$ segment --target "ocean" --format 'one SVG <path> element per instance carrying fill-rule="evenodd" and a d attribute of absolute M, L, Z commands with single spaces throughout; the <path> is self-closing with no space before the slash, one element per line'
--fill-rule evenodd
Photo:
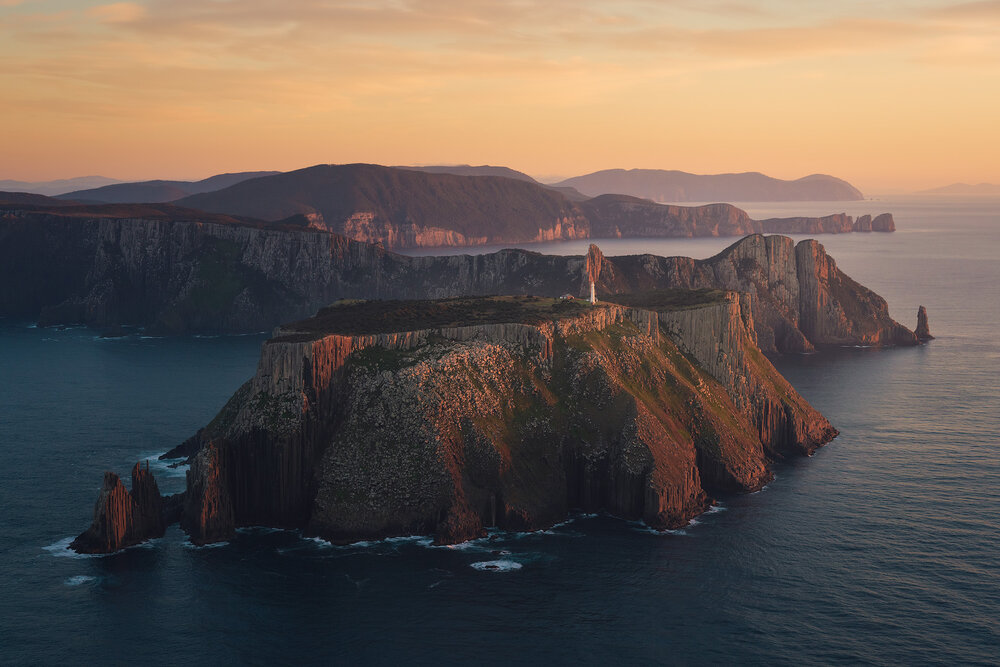
<path fill-rule="evenodd" d="M 897 197 L 877 201 L 743 205 L 754 216 L 893 212 L 897 233 L 817 236 L 845 272 L 887 298 L 893 317 L 913 328 L 918 305 L 926 305 L 934 341 L 918 348 L 837 350 L 775 359 L 779 369 L 842 433 L 813 456 L 776 465 L 776 479 L 759 493 L 729 497 L 683 530 L 662 534 L 607 516 L 578 516 L 550 530 L 529 534 L 496 533 L 483 540 L 443 549 L 423 537 L 337 547 L 287 531 L 244 529 L 231 544 L 195 549 L 175 526 L 163 538 L 109 557 L 73 557 L 64 546 L 88 525 L 105 469 L 127 476 L 134 461 L 149 459 L 164 493 L 183 488 L 183 470 L 168 468 L 154 457 L 197 431 L 253 372 L 263 336 L 147 338 L 138 331 L 114 340 L 83 328 L 37 328 L 31 322 L 0 321 L 0 664 L 514 664 L 1000 664 L 1000 200 Z M 607 256 L 635 252 L 707 257 L 736 239 L 597 241 Z M 543 252 L 583 252 L 589 242 L 531 245 Z"/>

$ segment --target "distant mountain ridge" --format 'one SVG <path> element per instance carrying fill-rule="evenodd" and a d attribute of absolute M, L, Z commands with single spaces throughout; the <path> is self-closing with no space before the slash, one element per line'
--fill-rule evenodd
<path fill-rule="evenodd" d="M 451 174 L 463 176 L 495 176 L 515 179 L 535 184 L 560 193 L 572 201 L 583 201 L 589 197 L 570 187 L 542 183 L 525 173 L 507 167 L 484 165 L 477 166 L 463 165 L 437 165 L 416 167 L 407 166 L 393 167 L 395 168 L 441 174 Z"/>
<path fill-rule="evenodd" d="M 1000 195 L 1000 184 L 984 183 L 975 184 L 957 183 L 946 186 L 919 191 L 915 194 L 940 194 L 963 195 Z"/>
<path fill-rule="evenodd" d="M 49 181 L 32 182 L 13 180 L 0 180 L 0 191 L 39 194 L 49 196 L 53 196 L 83 189 L 90 189 L 123 182 L 119 180 L 100 176 L 85 176 L 66 179 L 60 179 Z"/>
<path fill-rule="evenodd" d="M 0 191 L 0 205 L 19 205 L 35 207 L 41 207 L 56 208 L 76 205 L 78 202 L 67 200 L 63 200 L 40 194 L 25 192 L 14 192 Z"/>
<path fill-rule="evenodd" d="M 418 166 L 397 166 L 393 168 L 432 173 L 441 173 L 468 176 L 497 176 L 516 179 L 538 184 L 538 181 L 526 173 L 502 166 L 482 165 L 476 166 L 466 165 L 440 165 Z"/>
<path fill-rule="evenodd" d="M 757 172 L 708 175 L 701 175 L 673 170 L 643 169 L 609 169 L 567 179 L 553 185 L 574 188 L 590 198 L 605 194 L 623 194 L 661 202 L 807 201 L 847 201 L 864 199 L 863 193 L 845 181 L 828 175 L 816 174 L 791 181 L 773 178 Z"/>
<path fill-rule="evenodd" d="M 582 238 L 734 236 L 780 230 L 784 233 L 841 233 L 855 231 L 893 231 L 892 216 L 859 218 L 859 226 L 846 213 L 819 218 L 793 218 L 757 221 L 730 204 L 691 207 L 667 205 L 625 195 L 607 195 L 578 202 L 542 185 L 501 176 L 464 176 L 362 164 L 321 165 L 244 182 L 218 191 L 191 196 L 175 202 L 178 206 L 332 231 L 352 239 L 379 243 L 392 248 L 477 245 L 577 239 Z"/>
<path fill-rule="evenodd" d="M 124 204 L 129 203 L 163 203 L 172 202 L 187 196 L 222 189 L 250 179 L 278 174 L 278 171 L 254 171 L 220 174 L 198 181 L 155 180 L 138 182 L 116 183 L 95 188 L 74 191 L 60 194 L 59 198 L 98 203 Z"/>
<path fill-rule="evenodd" d="M 315 226 L 358 240 L 383 243 L 388 247 L 457 246 L 502 242 L 540 241 L 586 238 L 590 229 L 582 210 L 560 193 L 531 182 L 502 176 L 466 176 L 364 164 L 318 165 L 234 185 L 226 189 L 179 199 L 178 205 L 210 211 L 276 221 L 295 216 L 305 216 Z"/>

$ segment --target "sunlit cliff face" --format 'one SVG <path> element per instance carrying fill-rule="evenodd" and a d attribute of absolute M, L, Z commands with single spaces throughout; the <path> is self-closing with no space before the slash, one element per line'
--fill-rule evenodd
<path fill-rule="evenodd" d="M 704 173 L 756 170 L 787 179 L 821 171 L 846 178 L 867 192 L 937 186 L 956 181 L 1000 181 L 995 120 L 1000 111 L 1000 4 L 993 2 L 794 3 L 783 0 L 731 3 L 393 0 L 367 2 L 154 0 L 108 3 L 86 0 L 0 0 L 0 125 L 4 147 L 0 178 L 35 180 L 94 173 L 123 178 L 196 178 L 223 171 L 294 168 L 321 162 L 374 162 L 386 164 L 502 163 L 539 175 L 572 175 L 609 167 L 675 168 Z"/>

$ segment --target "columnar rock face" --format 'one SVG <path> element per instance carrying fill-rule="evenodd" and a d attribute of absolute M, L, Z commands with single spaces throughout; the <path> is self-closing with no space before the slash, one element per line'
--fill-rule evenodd
<path fill-rule="evenodd" d="M 158 333 L 241 332 L 269 330 L 278 324 L 310 316 L 321 307 L 342 298 L 430 298 L 490 294 L 586 295 L 583 256 L 548 256 L 515 249 L 477 256 L 407 257 L 319 230 L 270 228 L 220 220 L 209 222 L 59 215 L 24 212 L 0 214 L 0 314 L 39 318 L 41 324 L 82 323 L 112 331 L 123 325 L 139 325 Z M 916 339 L 889 318 L 881 298 L 847 278 L 832 263 L 822 280 L 798 269 L 799 256 L 790 238 L 753 236 L 742 239 L 715 257 L 704 260 L 646 255 L 603 259 L 598 292 L 619 293 L 674 287 L 720 288 L 751 293 L 760 346 L 766 351 L 802 351 L 825 345 L 856 344 L 915 344 Z M 841 285 L 826 302 L 798 299 L 801 281 L 821 287 L 828 283 Z M 826 266 L 826 261 L 809 261 L 805 266 L 817 269 Z M 816 322 L 808 332 L 798 325 L 802 319 Z M 826 257 L 820 245 L 806 253 Z"/>
<path fill-rule="evenodd" d="M 917 320 L 917 326 L 915 332 L 916 337 L 921 341 L 927 341 L 935 338 L 930 334 L 926 308 L 922 305 L 918 307 Z"/>
<path fill-rule="evenodd" d="M 855 345 L 914 345 L 917 341 L 912 332 L 890 318 L 885 300 L 844 274 L 819 243 L 809 240 L 796 244 L 788 237 L 755 235 L 743 239 L 718 255 L 703 261 L 645 256 L 611 258 L 602 276 L 601 292 L 624 293 L 657 287 L 716 288 L 741 292 L 751 295 L 754 325 L 759 345 L 764 351 L 805 352 L 824 346 Z"/>
<path fill-rule="evenodd" d="M 818 218 L 804 217 L 779 218 L 759 221 L 758 226 L 754 231 L 758 233 L 798 234 L 812 234 L 831 233 L 836 234 L 853 232 L 854 228 L 851 216 L 841 213 Z"/>
<path fill-rule="evenodd" d="M 725 386 L 736 406 L 753 423 L 770 456 L 779 457 L 812 452 L 831 437 L 831 427 L 825 418 L 801 397 L 762 354 L 756 344 L 749 294 L 728 293 L 724 302 L 715 305 L 665 312 L 658 316 L 663 327 L 684 351 L 692 355 L 702 367 Z"/>
<path fill-rule="evenodd" d="M 109 553 L 163 535 L 166 529 L 163 514 L 163 502 L 155 480 L 149 471 L 148 461 L 144 470 L 137 462 L 132 471 L 132 491 L 127 491 L 118 476 L 111 472 L 106 472 L 102 489 L 94 511 L 94 519 L 91 526 L 71 543 L 70 548 L 82 553 Z"/>
<path fill-rule="evenodd" d="M 213 443 L 209 443 L 197 455 L 187 473 L 187 488 L 181 525 L 188 533 L 193 543 L 200 544 L 221 541 L 231 538 L 234 533 L 233 490 L 231 486 L 224 452 Z"/>
<path fill-rule="evenodd" d="M 810 240 L 799 243 L 795 250 L 799 285 L 799 313 L 798 328 L 807 339 L 829 345 L 911 345 L 916 342 L 914 333 L 890 318 L 885 300 L 859 284 L 837 269 L 835 261 L 827 255 L 818 242 Z"/>
<path fill-rule="evenodd" d="M 450 543 L 478 536 L 489 526 L 520 530 L 541 528 L 563 519 L 572 507 L 643 520 L 657 528 L 679 527 L 709 506 L 711 493 L 758 490 L 770 477 L 767 462 L 790 454 L 810 452 L 837 432 L 783 380 L 755 345 L 749 297 L 732 294 L 682 310 L 656 311 L 610 304 L 559 311 L 550 321 L 462 326 L 367 335 L 320 334 L 301 322 L 265 345 L 257 373 L 203 435 L 212 442 L 196 456 L 189 474 L 184 526 L 197 543 L 229 538 L 239 525 L 293 526 L 336 542 L 409 534 L 434 534 L 439 542 Z"/>

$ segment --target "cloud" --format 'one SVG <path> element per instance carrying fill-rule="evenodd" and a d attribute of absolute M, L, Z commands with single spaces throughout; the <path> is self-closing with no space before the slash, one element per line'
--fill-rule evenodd
<path fill-rule="evenodd" d="M 930 18 L 968 20 L 1000 20 L 1000 0 L 983 0 L 972 2 L 966 2 L 930 10 L 927 14 Z"/>
<path fill-rule="evenodd" d="M 973 62 L 994 67 L 1000 46 L 980 29 L 960 24 L 955 19 L 997 11 L 1000 1 L 965 3 L 922 13 L 893 12 L 891 19 L 774 14 L 753 3 L 634 0 L 613 3 L 583 0 L 151 0 L 94 5 L 87 9 L 54 13 L 13 13 L 0 27 L 0 83 L 7 92 L 7 104 L 39 105 L 51 102 L 51 113 L 116 113 L 113 102 L 128 101 L 121 114 L 140 106 L 153 115 L 172 113 L 219 114 L 200 110 L 252 105 L 322 110 L 363 108 L 367 105 L 506 103 L 548 103 L 557 107 L 581 105 L 629 90 L 640 91 L 668 80 L 730 69 L 790 67 L 806 61 L 814 74 L 847 71 L 846 59 L 871 55 L 874 66 L 889 58 L 904 64 L 964 67 Z M 74 110 L 57 102 L 60 96 L 74 101 Z"/>
<path fill-rule="evenodd" d="M 102 23 L 115 24 L 124 24 L 136 22 L 142 18 L 145 14 L 145 9 L 141 5 L 131 2 L 121 2 L 110 4 L 100 5 L 86 9 L 86 14 Z"/>

